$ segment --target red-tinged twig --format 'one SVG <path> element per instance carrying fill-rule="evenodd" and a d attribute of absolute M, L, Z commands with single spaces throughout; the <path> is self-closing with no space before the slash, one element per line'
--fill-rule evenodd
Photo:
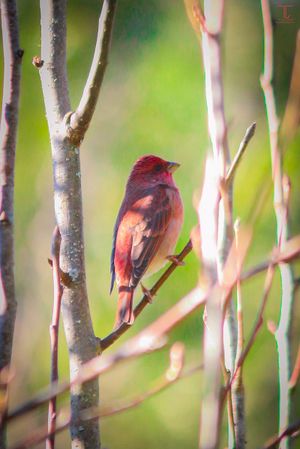
<path fill-rule="evenodd" d="M 81 420 L 90 420 L 98 418 L 106 418 L 123 412 L 136 407 L 140 405 L 148 399 L 158 394 L 180 380 L 189 377 L 195 373 L 202 369 L 202 365 L 197 365 L 183 371 L 183 354 L 181 344 L 175 343 L 171 349 L 170 354 L 171 362 L 163 377 L 150 389 L 134 398 L 124 402 L 117 406 L 106 408 L 91 408 L 86 410 L 81 413 Z M 13 446 L 9 449 L 23 449 L 35 446 L 51 436 L 45 427 L 33 431 L 30 436 L 24 439 Z M 63 409 L 58 416 L 55 434 L 59 433 L 66 429 L 70 425 L 71 417 L 68 409 Z"/>
<path fill-rule="evenodd" d="M 74 377 L 71 383 L 62 382 L 45 389 L 30 400 L 22 404 L 9 412 L 6 418 L 9 421 L 35 409 L 48 402 L 53 397 L 61 394 L 69 390 L 71 386 L 76 386 L 95 378 L 99 376 L 113 367 L 120 362 L 155 350 L 160 348 L 162 344 L 162 338 L 186 317 L 203 305 L 212 291 L 213 287 L 209 288 L 206 286 L 203 288 L 197 287 L 179 301 L 144 330 L 129 340 L 113 353 L 94 358 L 82 366 L 76 377 Z M 291 239 L 290 247 L 287 254 L 281 253 L 276 254 L 276 258 L 272 259 L 271 262 L 274 266 L 286 258 L 286 256 L 295 258 L 300 256 L 300 236 Z M 267 269 L 270 263 L 267 264 L 263 263 L 259 265 L 257 269 L 253 268 L 249 270 L 240 278 L 242 282 Z M 226 290 L 230 292 L 237 280 L 231 277 L 231 285 L 225 286 Z"/>
<path fill-rule="evenodd" d="M 49 401 L 52 397 L 57 396 L 67 391 L 72 387 L 74 387 L 96 378 L 111 369 L 119 363 L 159 349 L 166 343 L 165 336 L 170 331 L 186 317 L 203 304 L 206 300 L 210 290 L 196 287 L 175 305 L 142 331 L 130 339 L 115 351 L 109 354 L 104 354 L 100 357 L 96 357 L 83 365 L 71 382 L 58 383 L 51 386 L 35 396 L 30 400 L 10 411 L 6 419 L 8 421 L 16 418 L 39 407 Z"/>
<path fill-rule="evenodd" d="M 289 436 L 292 437 L 299 437 L 300 435 L 300 431 L 299 433 L 300 427 L 300 419 L 289 426 L 280 433 L 280 435 L 277 435 L 268 440 L 263 447 L 263 449 L 277 449 L 279 444 L 281 443 L 283 439 Z"/>
<path fill-rule="evenodd" d="M 117 0 L 104 0 L 101 12 L 99 19 L 97 36 L 93 59 L 88 77 L 78 106 L 75 112 L 69 115 L 68 115 L 66 123 L 69 127 L 68 131 L 69 137 L 74 144 L 77 145 L 81 143 L 88 128 L 96 107 L 105 72 L 108 62 L 108 57 L 111 39 L 112 35 L 113 25 L 117 2 Z"/>
<path fill-rule="evenodd" d="M 131 326 L 124 323 L 122 325 L 107 336 L 100 340 L 101 351 L 103 351 L 109 347 L 127 331 Z M 160 288 L 174 271 L 178 267 L 178 263 L 173 262 L 164 272 L 158 280 L 150 290 L 150 293 L 153 298 Z M 135 318 L 140 315 L 140 314 L 149 303 L 149 298 L 145 294 L 137 305 L 134 310 L 134 314 Z M 190 239 L 183 249 L 176 257 L 179 262 L 184 260 L 187 255 L 191 252 L 192 248 L 192 243 Z"/>
<path fill-rule="evenodd" d="M 284 247 L 287 240 L 289 232 L 288 225 L 288 201 L 289 187 L 285 193 L 286 182 L 282 172 L 282 151 L 279 145 L 279 121 L 277 115 L 274 90 L 272 86 L 273 76 L 273 35 L 271 14 L 269 0 L 261 0 L 261 4 L 264 30 L 264 69 L 261 79 L 261 86 L 264 93 L 270 140 L 273 182 L 274 186 L 274 196 L 273 200 L 277 226 L 277 242 L 279 249 Z M 292 268 L 290 264 L 279 264 L 281 279 L 281 307 L 279 323 L 275 336 L 278 352 L 279 398 L 279 434 L 284 429 L 288 427 L 290 420 L 291 398 L 291 392 L 288 386 L 291 368 L 291 349 L 290 334 L 291 322 L 294 300 L 294 277 Z M 281 449 L 289 449 L 289 439 L 285 437 L 281 443 Z"/>
<path fill-rule="evenodd" d="M 1 5 L 1 20 L 4 68 L 3 79 L 2 104 L 0 131 L 0 247 L 0 289 L 1 293 L 0 318 L 0 370 L 8 370 L 11 360 L 13 339 L 17 306 L 15 291 L 14 268 L 14 184 L 16 139 L 17 135 L 22 56 L 24 52 L 19 46 L 19 33 L 16 0 L 2 0 Z M 5 399 L 8 394 L 7 385 L 5 381 L 0 387 L 0 395 L 3 399 L 1 414 L 6 415 Z M 0 416 L 0 447 L 5 447 L 6 433 L 1 421 L 4 416 Z"/>
<path fill-rule="evenodd" d="M 270 265 L 268 269 L 265 281 L 264 290 L 257 316 L 255 323 L 252 330 L 247 344 L 243 350 L 236 363 L 235 371 L 231 377 L 230 381 L 225 388 L 225 394 L 232 388 L 232 385 L 244 363 L 244 362 L 256 339 L 258 333 L 263 323 L 263 316 L 264 312 L 272 285 L 274 274 L 275 269 L 274 265 Z"/>
<path fill-rule="evenodd" d="M 293 371 L 292 372 L 289 383 L 289 387 L 290 389 L 294 389 L 296 387 L 300 374 L 300 346 L 299 346 Z"/>
<path fill-rule="evenodd" d="M 54 292 L 52 320 L 49 331 L 50 331 L 51 361 L 51 383 L 54 383 L 58 381 L 58 347 L 59 325 L 61 302 L 63 288 L 60 281 L 60 272 L 59 261 L 61 237 L 58 227 L 56 226 L 53 233 L 51 255 L 52 262 L 53 282 Z M 56 396 L 55 396 L 49 400 L 48 415 L 48 432 L 50 436 L 47 439 L 46 445 L 47 449 L 54 449 L 55 445 L 56 410 Z"/>

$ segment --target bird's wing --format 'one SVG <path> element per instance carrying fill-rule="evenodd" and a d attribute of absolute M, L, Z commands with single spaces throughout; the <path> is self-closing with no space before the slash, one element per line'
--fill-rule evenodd
<path fill-rule="evenodd" d="M 136 286 L 146 271 L 158 250 L 170 221 L 171 217 L 171 207 L 169 198 L 166 189 L 158 187 L 152 193 L 150 203 L 149 201 L 149 196 L 143 205 L 143 201 L 139 200 L 139 206 L 138 210 L 141 218 L 135 225 L 132 230 L 132 248 L 131 253 L 132 269 L 132 273 L 130 282 L 131 286 L 136 287 Z"/>
<path fill-rule="evenodd" d="M 110 295 L 113 289 L 116 276 L 115 267 L 115 261 L 116 243 L 118 230 L 120 222 L 124 214 L 124 200 L 118 214 L 114 228 L 113 237 L 112 249 L 110 263 L 111 282 L 110 289 Z"/>

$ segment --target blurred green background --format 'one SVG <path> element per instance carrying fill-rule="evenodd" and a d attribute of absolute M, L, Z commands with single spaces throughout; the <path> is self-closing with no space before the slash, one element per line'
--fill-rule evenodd
<path fill-rule="evenodd" d="M 116 304 L 116 292 L 109 296 L 109 264 L 113 226 L 129 171 L 135 159 L 148 152 L 182 163 L 176 177 L 185 205 L 185 222 L 178 246 L 178 251 L 184 246 L 196 221 L 193 198 L 201 186 L 205 154 L 209 147 L 203 73 L 199 45 L 187 19 L 182 0 L 119 0 L 109 62 L 95 115 L 81 150 L 87 278 L 91 312 L 96 334 L 104 337 L 112 328 Z M 39 6 L 36 0 L 18 1 L 20 21 L 21 44 L 25 51 L 22 73 L 20 120 L 17 151 L 15 212 L 16 234 L 16 272 L 18 307 L 13 359 L 15 374 L 11 391 L 11 405 L 17 405 L 49 382 L 49 323 L 51 318 L 52 296 L 51 271 L 47 262 L 54 223 L 50 148 L 39 76 L 31 61 L 33 56 L 40 53 Z M 257 130 L 237 174 L 234 191 L 234 215 L 246 223 L 265 182 L 271 184 L 270 153 L 263 98 L 259 82 L 263 57 L 262 24 L 259 0 L 227 0 L 223 38 L 225 105 L 229 128 L 228 135 L 232 156 L 237 149 L 246 129 L 252 121 L 257 121 Z M 197 448 L 202 375 L 197 373 L 135 409 L 114 417 L 103 419 L 101 423 L 103 448 Z M 258 447 L 277 430 L 278 406 L 277 358 L 275 340 L 264 325 L 245 364 L 245 376 L 248 448 Z M 68 6 L 68 68 L 72 106 L 76 107 L 82 91 L 93 53 L 100 2 L 71 0 Z M 168 363 L 168 354 L 166 350 L 116 368 L 99 380 L 102 405 L 115 404 L 149 388 L 164 371 Z M 275 48 L 275 86 L 279 117 L 283 114 L 289 86 L 297 28 L 299 28 L 300 2 L 295 0 L 291 10 L 295 24 L 276 24 L 276 18 L 283 13 L 273 2 Z M 153 305 L 148 307 L 127 335 L 118 344 L 151 322 L 192 288 L 197 280 L 199 269 L 197 258 L 193 253 L 186 260 L 186 267 L 178 269 L 160 291 Z M 276 229 L 270 192 L 263 210 L 255 226 L 253 243 L 245 265 L 250 266 L 264 259 L 274 245 Z M 202 309 L 181 324 L 170 336 L 170 342 L 181 340 L 186 344 L 187 364 L 202 361 Z M 286 149 L 285 168 L 292 181 L 291 220 L 291 234 L 299 233 L 300 141 L 299 133 Z M 246 340 L 256 316 L 264 279 L 263 274 L 243 286 Z M 11 425 L 9 435 L 11 443 L 26 435 L 35 427 L 45 422 L 46 410 Z M 265 315 L 265 324 L 270 319 L 278 322 L 280 303 L 280 281 L 277 274 Z M 63 331 L 61 326 L 59 356 L 60 378 L 68 378 L 68 360 Z M 293 328 L 293 360 L 299 341 L 299 296 L 297 294 Z M 57 438 L 57 448 L 66 448 L 70 437 L 67 430 Z M 300 414 L 299 387 L 294 396 L 293 418 Z M 226 446 L 226 426 L 224 422 L 221 447 Z M 148 287 L 155 281 L 155 276 L 146 282 Z"/>

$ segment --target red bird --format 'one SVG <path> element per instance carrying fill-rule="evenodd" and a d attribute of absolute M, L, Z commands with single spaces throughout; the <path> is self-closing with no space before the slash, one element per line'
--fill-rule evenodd
<path fill-rule="evenodd" d="M 120 326 L 124 322 L 131 325 L 134 321 L 133 308 L 133 297 L 134 291 L 141 279 L 159 270 L 171 259 L 183 222 L 183 207 L 180 195 L 172 176 L 173 172 L 179 167 L 178 163 L 166 161 L 154 155 L 146 155 L 137 160 L 133 167 L 127 182 L 125 195 L 118 214 L 114 230 L 113 243 L 111 258 L 111 292 L 113 288 L 115 279 L 118 287 L 119 297 L 115 324 L 115 328 Z"/>

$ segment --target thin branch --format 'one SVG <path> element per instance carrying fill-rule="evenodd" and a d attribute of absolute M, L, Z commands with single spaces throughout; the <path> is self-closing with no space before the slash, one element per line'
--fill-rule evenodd
<path fill-rule="evenodd" d="M 127 331 L 131 326 L 124 323 L 122 325 L 100 341 L 101 350 L 103 351 L 109 347 Z M 160 288 L 178 266 L 179 263 L 173 262 L 165 271 L 154 285 L 150 290 L 151 295 L 153 298 Z M 134 314 L 135 318 L 140 315 L 140 314 L 149 303 L 149 298 L 145 294 L 137 305 L 134 310 Z M 192 243 L 190 239 L 183 249 L 175 258 L 179 261 L 183 261 L 187 255 L 191 252 L 192 248 Z"/>
<path fill-rule="evenodd" d="M 267 441 L 263 447 L 263 449 L 276 449 L 278 446 L 282 441 L 284 439 L 289 436 L 292 437 L 299 437 L 300 435 L 299 431 L 300 429 L 300 420 L 298 420 L 283 430 L 280 434 L 273 437 L 269 440 Z"/>
<path fill-rule="evenodd" d="M 263 323 L 263 316 L 269 295 L 271 289 L 274 276 L 274 265 L 270 265 L 267 272 L 265 281 L 264 290 L 259 309 L 257 315 L 257 317 L 252 330 L 247 344 L 240 355 L 236 363 L 235 371 L 231 377 L 229 384 L 225 388 L 226 393 L 231 389 L 232 385 L 236 378 L 243 365 L 245 360 L 255 341 L 258 333 Z"/>
<path fill-rule="evenodd" d="M 177 382 L 190 376 L 202 369 L 202 365 L 198 365 L 187 369 L 179 373 L 177 369 L 170 366 L 166 372 L 164 377 L 152 388 L 148 391 L 139 395 L 137 397 L 127 401 L 118 406 L 109 409 L 95 408 L 88 409 L 82 412 L 81 417 L 82 420 L 92 420 L 98 418 L 106 418 L 123 412 L 138 406 L 150 398 L 169 388 L 169 387 Z M 51 436 L 45 427 L 43 427 L 32 432 L 30 436 L 25 438 L 21 441 L 9 448 L 10 449 L 24 449 L 35 446 Z M 57 420 L 57 424 L 55 432 L 57 434 L 69 427 L 71 420 L 71 415 L 67 409 L 63 409 L 60 413 Z M 169 376 L 170 367 L 172 372 L 172 377 Z M 177 370 L 178 375 L 175 374 Z"/>
<path fill-rule="evenodd" d="M 295 363 L 294 368 L 292 372 L 289 383 L 289 387 L 290 389 L 294 389 L 296 387 L 300 374 L 300 345 L 299 345 Z"/>
<path fill-rule="evenodd" d="M 226 178 L 225 180 L 228 185 L 233 181 L 234 176 L 243 156 L 248 144 L 254 135 L 255 134 L 256 126 L 256 122 L 253 122 L 247 129 L 244 137 L 240 144 L 239 148 L 235 156 L 227 173 Z"/>
<path fill-rule="evenodd" d="M 60 312 L 63 289 L 60 280 L 59 258 L 60 252 L 61 236 L 58 227 L 56 226 L 53 233 L 52 242 L 52 249 L 51 251 L 52 261 L 54 295 L 52 321 L 50 327 L 51 362 L 51 383 L 56 383 L 58 380 L 58 346 L 59 324 Z M 55 439 L 56 417 L 56 396 L 55 396 L 49 400 L 48 415 L 48 432 L 50 436 L 47 440 L 46 449 L 55 449 Z"/>
<path fill-rule="evenodd" d="M 97 357 L 85 363 L 71 382 L 57 383 L 45 389 L 30 400 L 12 410 L 5 419 L 9 421 L 18 417 L 39 407 L 47 402 L 53 397 L 62 394 L 71 388 L 82 384 L 96 378 L 114 367 L 118 363 L 152 352 L 161 348 L 166 342 L 165 338 L 166 334 L 197 308 L 203 305 L 209 293 L 208 289 L 202 289 L 198 286 L 188 294 L 151 324 L 135 336 L 130 339 L 114 352 Z"/>
<path fill-rule="evenodd" d="M 202 11 L 199 2 L 195 0 L 192 6 L 192 1 L 186 1 L 186 7 L 188 15 L 195 29 L 195 21 L 198 20 L 202 36 L 201 43 L 205 81 L 205 89 L 208 118 L 208 126 L 214 159 L 214 176 L 221 198 L 213 215 L 211 213 L 211 221 L 215 220 L 214 226 L 216 233 L 214 245 L 217 249 L 216 263 L 209 269 L 213 278 L 217 277 L 220 285 L 222 285 L 223 270 L 233 239 L 232 206 L 232 185 L 227 185 L 224 181 L 230 165 L 230 155 L 227 138 L 227 125 L 225 117 L 221 46 L 220 40 L 224 16 L 224 0 L 204 0 L 204 14 Z M 205 366 L 204 375 L 207 380 L 204 387 L 204 396 L 201 408 L 201 417 L 199 447 L 213 449 L 217 447 L 219 437 L 221 418 L 220 398 L 221 380 L 218 360 L 224 349 L 226 369 L 233 372 L 236 353 L 237 331 L 235 312 L 231 301 L 228 305 L 225 320 L 225 331 L 223 335 L 223 320 L 218 293 L 210 299 L 207 305 L 207 319 L 211 322 L 210 326 L 214 347 L 214 362 L 212 362 L 212 353 L 206 327 L 204 339 L 204 362 Z M 229 430 L 229 448 L 233 448 L 233 438 Z M 232 398 L 233 410 L 235 410 L 235 398 Z M 202 250 L 202 256 L 209 258 L 209 254 L 205 254 Z M 194 19 L 190 14 L 193 9 Z"/>
<path fill-rule="evenodd" d="M 96 43 L 93 59 L 87 81 L 79 104 L 76 110 L 69 118 L 69 122 L 70 126 L 69 131 L 69 137 L 74 144 L 78 144 L 83 140 L 85 133 L 88 128 L 94 112 L 95 110 L 104 76 L 105 70 L 108 63 L 108 57 L 111 39 L 117 0 L 104 0 L 100 17 L 99 18 L 98 29 Z"/>
<path fill-rule="evenodd" d="M 282 143 L 286 147 L 290 141 L 294 136 L 296 132 L 299 128 L 300 122 L 300 30 L 298 30 L 296 41 L 296 46 L 293 66 L 291 79 L 288 98 L 285 111 L 280 130 L 280 134 Z"/>
<path fill-rule="evenodd" d="M 279 143 L 278 128 L 279 130 L 279 121 L 277 115 L 274 90 L 272 86 L 273 74 L 273 35 L 271 15 L 269 0 L 261 0 L 261 4 L 264 30 L 264 70 L 261 79 L 261 86 L 264 93 L 270 140 L 273 182 L 274 186 L 274 208 L 277 226 L 277 243 L 279 248 L 284 247 L 287 240 L 289 232 L 288 225 L 288 202 L 283 184 L 285 184 L 285 180 L 282 174 L 282 153 Z M 290 376 L 291 366 L 291 358 L 290 354 L 291 348 L 290 336 L 291 322 L 294 300 L 294 277 L 292 267 L 288 264 L 279 264 L 281 279 L 281 310 L 278 328 L 275 334 L 278 352 L 279 386 L 279 433 L 289 425 L 290 420 L 291 398 L 291 391 L 288 387 Z M 289 438 L 284 438 L 281 444 L 282 449 L 288 449 L 290 446 Z"/>
<path fill-rule="evenodd" d="M 8 413 L 6 420 L 10 421 L 45 404 L 53 397 L 62 394 L 67 391 L 73 386 L 79 385 L 97 377 L 106 372 L 120 362 L 135 357 L 154 351 L 162 347 L 165 335 L 194 311 L 204 304 L 213 289 L 217 284 L 215 286 L 207 287 L 197 287 L 180 300 L 172 307 L 145 329 L 122 345 L 119 349 L 110 354 L 105 354 L 101 357 L 96 357 L 83 365 L 76 376 L 70 383 L 64 382 L 55 384 L 45 389 L 30 400 L 20 405 Z M 245 276 L 241 275 L 240 280 L 242 281 L 246 280 L 268 268 L 270 263 L 274 266 L 283 261 L 289 260 L 293 260 L 300 257 L 300 236 L 292 238 L 287 244 L 287 251 L 275 252 L 273 258 L 265 268 L 265 264 L 260 264 L 258 269 L 253 268 L 247 271 Z M 232 276 L 224 287 L 229 293 L 236 283 L 238 278 L 238 273 L 234 276 Z"/>
<path fill-rule="evenodd" d="M 14 267 L 14 183 L 16 140 L 17 133 L 21 72 L 21 64 L 23 53 L 19 46 L 19 36 L 17 10 L 15 0 L 1 0 L 1 23 L 4 67 L 0 135 L 0 289 L 1 295 L 0 318 L 0 375 L 9 370 L 11 360 L 13 339 L 17 305 L 15 294 Z M 0 412 L 4 416 L 0 416 L 0 448 L 6 448 L 6 430 L 2 422 L 5 415 L 8 397 L 7 383 L 3 382 L 0 388 L 0 396 L 4 399 Z"/>
<path fill-rule="evenodd" d="M 236 285 L 237 307 L 237 348 L 235 364 L 235 371 L 237 369 L 236 380 L 232 386 L 234 390 L 234 394 L 238 399 L 237 403 L 239 407 L 235 410 L 235 414 L 237 421 L 239 424 L 234 431 L 235 435 L 236 445 L 237 449 L 246 445 L 246 425 L 245 420 L 242 415 L 243 415 L 245 408 L 245 396 L 242 366 L 238 368 L 238 361 L 242 355 L 243 351 L 244 341 L 243 309 L 242 293 L 241 288 L 241 282 L 239 278 Z M 240 221 L 236 220 L 234 227 L 235 235 L 235 242 L 238 255 L 238 249 L 240 245 Z M 236 261 L 237 265 L 237 271 L 241 274 L 242 266 L 242 262 L 238 256 Z"/>

